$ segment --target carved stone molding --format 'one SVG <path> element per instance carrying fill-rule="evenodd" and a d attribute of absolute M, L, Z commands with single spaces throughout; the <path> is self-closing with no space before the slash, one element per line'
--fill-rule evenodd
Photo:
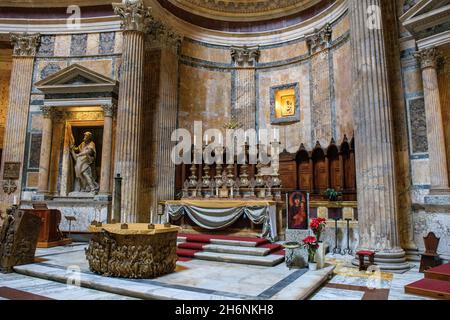
<path fill-rule="evenodd" d="M 151 15 L 151 8 L 145 7 L 142 0 L 133 1 L 125 0 L 125 3 L 113 3 L 114 12 L 122 19 L 121 28 L 126 31 L 131 31 L 146 32 L 150 24 L 153 19 Z"/>
<path fill-rule="evenodd" d="M 180 47 L 183 36 L 179 34 L 170 27 L 155 19 L 149 25 L 146 39 L 146 43 L 148 48 L 154 48 L 161 47 L 170 48 L 174 50 L 174 52 L 178 52 L 179 47 Z"/>
<path fill-rule="evenodd" d="M 420 62 L 421 66 L 422 69 L 431 68 L 432 68 L 436 69 L 438 66 L 438 62 L 443 60 L 440 59 L 441 56 L 439 51 L 435 48 L 428 48 L 430 49 L 425 49 L 418 51 L 414 54 L 414 57 Z"/>
<path fill-rule="evenodd" d="M 10 180 L 5 180 L 3 183 L 3 189 L 4 193 L 8 194 L 9 195 L 17 191 L 17 186 L 15 182 L 16 181 Z"/>
<path fill-rule="evenodd" d="M 108 104 L 102 105 L 103 111 L 105 117 L 113 117 L 115 114 L 117 110 L 117 104 L 113 103 L 114 104 Z"/>
<path fill-rule="evenodd" d="M 309 49 L 309 53 L 312 55 L 316 53 L 326 49 L 329 48 L 330 43 L 332 35 L 332 28 L 330 24 L 329 23 L 322 27 L 322 28 L 306 38 L 307 44 Z"/>
<path fill-rule="evenodd" d="M 257 63 L 259 60 L 261 53 L 259 47 L 254 47 L 250 48 L 245 46 L 243 47 L 232 47 L 231 50 L 231 57 L 235 65 L 235 66 L 244 67 L 255 67 Z"/>
<path fill-rule="evenodd" d="M 214 0 L 173 0 L 173 2 L 177 2 L 181 4 L 185 4 L 214 11 L 234 13 L 249 13 L 270 12 L 274 10 L 285 9 L 297 6 L 302 3 L 305 8 L 316 2 L 317 1 L 303 0 L 220 0 L 222 1 Z"/>
<path fill-rule="evenodd" d="M 47 119 L 52 118 L 53 110 L 53 108 L 48 106 L 41 106 L 40 109 L 43 117 Z"/>
<path fill-rule="evenodd" d="M 40 34 L 36 33 L 37 34 L 30 34 L 24 33 L 20 34 L 14 33 L 10 33 L 10 40 L 14 47 L 13 52 L 13 56 L 26 57 L 34 57 L 36 53 L 38 47 L 40 43 Z"/>

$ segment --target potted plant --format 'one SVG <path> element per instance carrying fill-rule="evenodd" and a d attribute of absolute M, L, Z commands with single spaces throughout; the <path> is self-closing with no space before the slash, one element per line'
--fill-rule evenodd
<path fill-rule="evenodd" d="M 311 220 L 310 224 L 310 228 L 317 239 L 317 242 L 320 242 L 321 235 L 326 226 L 326 219 L 322 218 L 315 218 Z"/>
<path fill-rule="evenodd" d="M 302 242 L 304 248 L 306 248 L 308 252 L 308 262 L 309 268 L 312 272 L 313 271 L 317 270 L 317 264 L 315 261 L 315 255 L 317 250 L 319 246 L 316 237 L 312 236 L 307 236 L 309 237 L 304 238 Z"/>
<path fill-rule="evenodd" d="M 321 236 L 326 226 L 326 219 L 322 218 L 315 218 L 311 220 L 310 224 L 310 228 L 317 240 L 318 247 L 317 249 L 315 262 L 317 263 L 317 268 L 320 269 L 324 267 L 325 261 L 325 251 L 326 249 L 324 244 L 321 240 L 320 242 Z"/>
<path fill-rule="evenodd" d="M 328 199 L 330 201 L 334 202 L 339 200 L 342 196 L 342 192 L 339 192 L 334 189 L 330 189 L 329 187 L 324 193 L 324 194 Z"/>

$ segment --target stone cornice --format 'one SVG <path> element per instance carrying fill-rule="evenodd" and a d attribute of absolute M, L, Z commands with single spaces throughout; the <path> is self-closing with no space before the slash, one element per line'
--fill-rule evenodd
<path fill-rule="evenodd" d="M 120 27 L 125 31 L 131 31 L 146 32 L 149 26 L 153 19 L 151 15 L 151 8 L 145 7 L 142 0 L 133 1 L 129 0 L 125 0 L 125 3 L 113 3 L 114 12 L 119 16 L 122 22 Z"/>
<path fill-rule="evenodd" d="M 261 53 L 259 47 L 254 47 L 250 48 L 245 46 L 243 47 L 232 47 L 231 50 L 231 56 L 233 63 L 234 61 L 235 66 L 242 67 L 255 67 L 259 59 Z"/>
<path fill-rule="evenodd" d="M 329 48 L 331 39 L 332 37 L 332 28 L 331 26 L 328 22 L 326 25 L 319 30 L 318 30 L 313 34 L 306 37 L 306 39 L 310 54 L 312 55 L 325 49 Z"/>
<path fill-rule="evenodd" d="M 32 34 L 22 33 L 24 34 L 11 33 L 10 36 L 11 42 L 13 45 L 13 56 L 20 57 L 35 57 L 37 49 L 40 43 L 40 34 Z"/>

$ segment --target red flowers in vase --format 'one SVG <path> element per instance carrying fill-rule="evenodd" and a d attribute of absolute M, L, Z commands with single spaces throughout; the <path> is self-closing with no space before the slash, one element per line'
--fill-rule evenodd
<path fill-rule="evenodd" d="M 315 255 L 317 250 L 319 247 L 319 245 L 316 237 L 312 236 L 308 236 L 302 240 L 303 246 L 304 247 L 307 249 L 308 253 L 308 261 L 310 262 L 314 262 Z"/>
<path fill-rule="evenodd" d="M 326 226 L 326 219 L 322 218 L 315 218 L 311 220 L 310 224 L 310 228 L 316 237 L 318 243 L 319 241 L 320 243 L 320 238 L 322 233 Z"/>

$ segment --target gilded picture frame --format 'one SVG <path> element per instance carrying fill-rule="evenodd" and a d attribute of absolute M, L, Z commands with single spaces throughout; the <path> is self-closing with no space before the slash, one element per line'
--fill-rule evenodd
<path fill-rule="evenodd" d="M 300 114 L 300 100 L 299 83 L 292 83 L 294 84 L 289 84 L 271 87 L 270 100 L 271 98 L 271 124 L 279 124 L 300 122 L 301 119 Z"/>

